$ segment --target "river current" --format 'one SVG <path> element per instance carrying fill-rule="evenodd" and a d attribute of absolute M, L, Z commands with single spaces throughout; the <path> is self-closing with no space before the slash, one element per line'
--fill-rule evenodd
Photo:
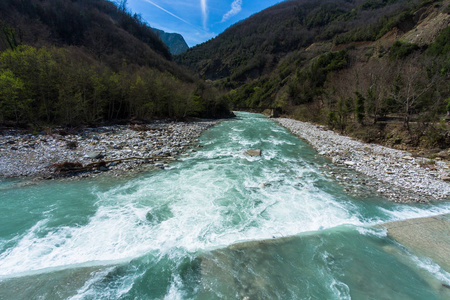
<path fill-rule="evenodd" d="M 95 179 L 71 181 L 51 181 L 28 185 L 19 180 L 0 180 L 0 299 L 370 299 L 446 299 L 449 295 L 450 275 L 428 258 L 415 256 L 407 249 L 388 238 L 386 232 L 373 226 L 383 222 L 450 213 L 449 202 L 429 204 L 395 204 L 368 190 L 364 193 L 348 193 L 346 187 L 324 173 L 331 164 L 307 144 L 264 116 L 239 112 L 236 119 L 222 122 L 204 133 L 200 139 L 201 148 L 183 155 L 167 168 L 120 179 L 103 176 Z M 243 153 L 248 149 L 262 149 L 262 157 L 248 157 Z"/>

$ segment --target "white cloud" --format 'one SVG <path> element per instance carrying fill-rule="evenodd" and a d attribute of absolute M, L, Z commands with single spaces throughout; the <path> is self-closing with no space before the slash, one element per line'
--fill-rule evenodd
<path fill-rule="evenodd" d="M 201 0 L 201 6 L 203 22 L 203 28 L 206 29 L 207 25 L 207 0 Z"/>
<path fill-rule="evenodd" d="M 223 16 L 222 21 L 223 22 L 227 21 L 227 20 L 240 12 L 242 8 L 242 0 L 234 0 L 234 1 L 231 5 L 231 9 Z"/>

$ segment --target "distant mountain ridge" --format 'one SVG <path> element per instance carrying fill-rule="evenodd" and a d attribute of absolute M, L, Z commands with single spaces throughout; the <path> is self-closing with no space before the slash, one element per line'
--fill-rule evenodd
<path fill-rule="evenodd" d="M 171 54 L 174 55 L 178 55 L 183 53 L 189 49 L 189 47 L 186 42 L 184 38 L 181 34 L 175 33 L 168 33 L 162 30 L 154 28 L 152 28 L 157 34 L 160 38 L 169 48 Z"/>

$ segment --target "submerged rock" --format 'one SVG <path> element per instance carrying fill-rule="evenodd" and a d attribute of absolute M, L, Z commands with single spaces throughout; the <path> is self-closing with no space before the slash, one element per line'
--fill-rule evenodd
<path fill-rule="evenodd" d="M 173 213 L 168 205 L 164 205 L 156 207 L 155 207 L 151 209 L 151 210 L 147 212 L 146 217 L 147 221 L 148 221 L 153 224 L 157 224 L 167 220 L 173 217 Z"/>
<path fill-rule="evenodd" d="M 442 267 L 446 272 L 450 272 L 450 214 L 433 217 L 411 219 L 403 221 L 398 221 L 386 223 L 381 226 L 385 227 L 388 231 L 388 235 L 401 244 L 406 246 L 419 255 L 423 255 L 429 257 Z"/>
<path fill-rule="evenodd" d="M 261 151 L 262 153 L 261 149 L 250 149 L 245 151 L 245 155 L 253 157 L 257 156 L 261 156 Z"/>
<path fill-rule="evenodd" d="M 90 267 L 74 266 L 76 267 L 50 272 L 44 272 L 40 274 L 26 276 L 8 279 L 4 279 L 0 281 L 0 299 L 67 299 L 73 297 L 90 280 L 97 274 L 103 276 L 113 273 L 117 266 L 94 266 Z"/>

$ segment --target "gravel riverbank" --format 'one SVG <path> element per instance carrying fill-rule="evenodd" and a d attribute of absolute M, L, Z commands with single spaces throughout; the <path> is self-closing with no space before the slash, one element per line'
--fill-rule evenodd
<path fill-rule="evenodd" d="M 145 166 L 151 166 L 163 168 L 178 155 L 193 146 L 197 141 L 197 137 L 206 129 L 216 124 L 216 121 L 189 122 L 173 122 L 159 121 L 151 124 L 141 125 L 118 125 L 84 129 L 75 133 L 69 133 L 64 130 L 60 130 L 56 133 L 35 135 L 29 134 L 24 134 L 14 131 L 4 132 L 0 137 L 0 177 L 9 177 L 28 176 L 42 178 L 51 178 L 57 175 L 71 174 L 75 173 L 64 169 L 69 167 L 82 168 L 91 165 L 86 172 L 76 172 L 83 177 L 92 176 L 108 171 L 116 172 L 118 174 L 126 170 L 135 170 Z M 66 161 L 71 164 L 62 166 Z"/>
<path fill-rule="evenodd" d="M 414 157 L 409 152 L 397 150 L 374 144 L 369 144 L 357 141 L 345 136 L 340 135 L 324 127 L 290 119 L 280 118 L 276 120 L 279 124 L 288 129 L 294 134 L 305 140 L 317 150 L 319 154 L 329 157 L 336 164 L 351 168 L 374 179 L 378 182 L 377 187 L 378 192 L 390 199 L 397 202 L 426 202 L 430 199 L 445 200 L 450 199 L 450 166 L 448 162 L 418 157 Z"/>

